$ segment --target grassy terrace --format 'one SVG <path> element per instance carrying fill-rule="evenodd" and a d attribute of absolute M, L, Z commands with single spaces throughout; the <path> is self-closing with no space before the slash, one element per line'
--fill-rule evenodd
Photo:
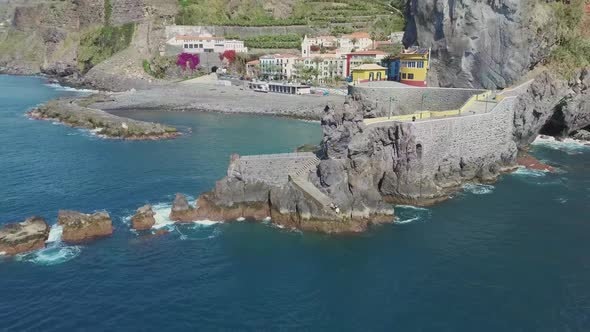
<path fill-rule="evenodd" d="M 405 22 L 402 14 L 404 0 L 370 0 L 366 1 L 344 0 L 323 1 L 313 0 L 284 0 L 279 2 L 259 0 L 243 0 L 230 2 L 223 0 L 179 0 L 180 12 L 176 19 L 176 24 L 191 25 L 218 25 L 251 27 L 272 26 L 305 25 L 316 28 L 328 29 L 335 34 L 343 34 L 360 30 L 369 31 L 376 39 L 385 39 L 391 32 L 403 30 Z"/>

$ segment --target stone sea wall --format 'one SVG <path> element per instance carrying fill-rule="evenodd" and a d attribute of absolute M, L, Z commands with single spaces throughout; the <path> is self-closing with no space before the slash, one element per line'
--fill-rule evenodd
<path fill-rule="evenodd" d="M 483 114 L 440 119 L 410 123 L 416 138 L 416 148 L 423 172 L 427 174 L 436 174 L 438 166 L 447 162 L 455 163 L 458 167 L 468 161 L 497 156 L 498 161 L 506 148 L 514 144 L 512 137 L 515 98 L 508 98 L 500 102 L 493 111 Z"/>
<path fill-rule="evenodd" d="M 429 88 L 407 87 L 389 87 L 384 84 L 392 84 L 388 82 L 384 83 L 374 83 L 357 86 L 349 86 L 349 95 L 352 95 L 354 99 L 362 101 L 366 108 L 368 108 L 370 116 L 379 117 L 388 115 L 390 104 L 390 98 L 393 97 L 392 104 L 392 115 L 401 115 L 414 113 L 421 110 L 438 111 L 452 110 L 460 108 L 469 98 L 475 94 L 483 93 L 485 90 L 465 89 Z"/>

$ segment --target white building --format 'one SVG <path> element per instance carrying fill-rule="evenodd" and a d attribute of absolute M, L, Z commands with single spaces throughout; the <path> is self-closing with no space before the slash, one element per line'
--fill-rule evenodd
<path fill-rule="evenodd" d="M 346 77 L 346 58 L 343 56 L 332 54 L 320 54 L 310 57 L 305 57 L 298 59 L 298 62 L 301 62 L 305 67 L 317 69 L 319 74 L 318 78 L 321 82 L 327 79 L 344 78 Z"/>
<path fill-rule="evenodd" d="M 225 38 L 212 36 L 208 34 L 196 36 L 177 36 L 168 41 L 168 44 L 181 47 L 183 51 L 187 53 L 222 53 L 228 50 L 233 50 L 239 53 L 247 53 L 248 49 L 244 46 L 244 42 L 239 40 L 226 40 Z"/>
<path fill-rule="evenodd" d="M 364 32 L 357 32 L 337 38 L 333 36 L 325 36 L 311 37 L 305 36 L 301 46 L 301 57 L 310 57 L 321 53 L 312 51 L 312 46 L 317 46 L 318 48 L 331 49 L 338 55 L 346 54 L 355 51 L 361 51 L 371 49 L 373 46 L 373 41 L 368 33 Z"/>
<path fill-rule="evenodd" d="M 267 55 L 260 57 L 260 70 L 263 75 L 278 76 L 284 78 L 290 78 L 293 74 L 295 64 L 298 57 L 297 55 L 287 54 L 274 54 L 272 55 Z"/>

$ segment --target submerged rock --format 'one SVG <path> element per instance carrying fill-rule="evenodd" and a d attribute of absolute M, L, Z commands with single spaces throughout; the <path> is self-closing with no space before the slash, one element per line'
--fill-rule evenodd
<path fill-rule="evenodd" d="M 136 214 L 131 218 L 132 226 L 135 230 L 146 230 L 151 229 L 155 222 L 155 213 L 153 210 L 151 205 L 145 205 L 137 209 Z"/>
<path fill-rule="evenodd" d="M 551 172 L 555 172 L 555 168 L 549 165 L 543 163 L 528 153 L 524 151 L 520 151 L 518 155 L 517 160 L 518 165 L 525 167 L 529 169 L 536 170 Z"/>
<path fill-rule="evenodd" d="M 62 240 L 66 242 L 77 243 L 95 239 L 112 235 L 113 231 L 111 216 L 106 212 L 97 212 L 93 214 L 86 214 L 75 211 L 60 210 L 58 214 L 58 224 L 63 226 Z"/>
<path fill-rule="evenodd" d="M 6 255 L 14 255 L 25 252 L 41 249 L 45 247 L 45 242 L 48 238 L 50 228 L 42 217 L 31 217 L 22 222 L 3 226 L 0 230 L 0 253 L 4 253 Z"/>

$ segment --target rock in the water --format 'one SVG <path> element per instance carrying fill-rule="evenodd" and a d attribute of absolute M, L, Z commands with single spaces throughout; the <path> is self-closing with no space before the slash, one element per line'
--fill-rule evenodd
<path fill-rule="evenodd" d="M 555 168 L 549 165 L 543 163 L 538 160 L 537 159 L 526 152 L 522 151 L 520 151 L 518 155 L 517 160 L 518 165 L 523 166 L 529 169 L 536 170 L 551 172 L 555 172 Z"/>
<path fill-rule="evenodd" d="M 135 215 L 131 219 L 132 225 L 135 230 L 146 230 L 151 229 L 155 222 L 155 217 L 154 219 L 155 214 L 153 210 L 151 205 L 144 205 L 138 209 Z"/>
<path fill-rule="evenodd" d="M 572 134 L 572 138 L 579 140 L 590 141 L 590 131 L 581 129 L 583 130 L 579 130 Z"/>
<path fill-rule="evenodd" d="M 196 220 L 194 215 L 195 209 L 189 205 L 188 201 L 185 195 L 177 193 L 172 207 L 170 215 L 170 219 L 177 222 L 191 222 Z"/>
<path fill-rule="evenodd" d="M 112 235 L 113 231 L 111 216 L 106 212 L 97 212 L 93 214 L 86 214 L 75 211 L 60 210 L 58 214 L 58 224 L 63 226 L 62 240 L 66 242 L 77 243 Z"/>
<path fill-rule="evenodd" d="M 31 217 L 20 223 L 6 225 L 0 229 L 0 253 L 7 255 L 14 255 L 25 252 L 41 249 L 45 247 L 45 242 L 48 238 L 50 228 L 42 217 Z"/>

